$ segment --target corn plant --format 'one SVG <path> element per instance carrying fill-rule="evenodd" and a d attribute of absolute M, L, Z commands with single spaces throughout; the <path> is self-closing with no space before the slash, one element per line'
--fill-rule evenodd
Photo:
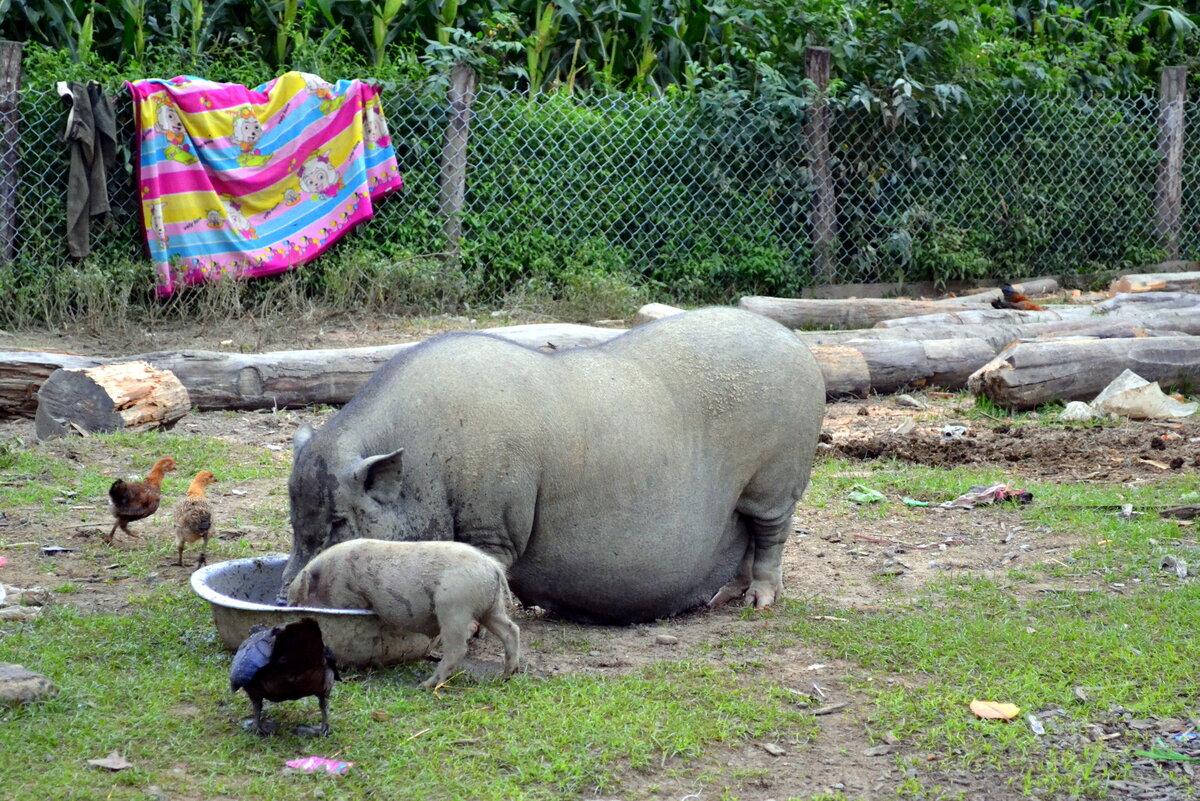
<path fill-rule="evenodd" d="M 372 16 L 372 41 L 373 63 L 376 68 L 382 67 L 385 58 L 386 47 L 393 39 L 397 32 L 394 26 L 395 21 L 407 0 L 383 0 L 383 2 L 375 3 Z"/>
<path fill-rule="evenodd" d="M 0 4 L 0 22 L 3 26 L 5 37 L 22 41 L 37 41 L 58 49 L 67 50 L 77 56 L 84 40 L 90 50 L 92 33 L 85 34 L 83 18 L 87 17 L 93 4 L 90 0 L 67 2 L 59 0 L 4 0 Z"/>
<path fill-rule="evenodd" d="M 449 43 L 451 31 L 456 25 L 458 14 L 459 4 L 459 0 L 443 0 L 438 17 L 438 25 L 436 35 L 436 39 L 439 44 L 446 47 Z"/>
<path fill-rule="evenodd" d="M 108 10 L 120 33 L 124 50 L 132 55 L 133 63 L 142 63 L 145 52 L 148 0 L 108 0 Z"/>
<path fill-rule="evenodd" d="M 533 35 L 525 38 L 522 43 L 525 49 L 527 64 L 526 72 L 530 97 L 542 90 L 546 82 L 547 70 L 560 27 L 558 10 L 553 3 L 545 3 L 536 19 L 536 24 Z"/>

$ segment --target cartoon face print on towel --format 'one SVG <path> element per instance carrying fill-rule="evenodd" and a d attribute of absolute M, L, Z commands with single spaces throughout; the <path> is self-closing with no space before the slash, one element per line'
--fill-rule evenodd
<path fill-rule="evenodd" d="M 223 277 L 249 278 L 276 274 L 312 260 L 353 227 L 374 215 L 374 201 L 404 186 L 383 112 L 379 87 L 355 79 L 329 83 L 312 73 L 290 72 L 254 89 L 184 75 L 169 80 L 149 79 L 128 83 L 134 100 L 138 137 L 138 180 L 147 248 L 156 268 L 158 293 L 165 297 L 180 287 Z"/>

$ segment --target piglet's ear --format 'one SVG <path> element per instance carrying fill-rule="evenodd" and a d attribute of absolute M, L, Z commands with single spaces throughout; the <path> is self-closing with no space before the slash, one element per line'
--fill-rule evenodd
<path fill-rule="evenodd" d="M 403 448 L 390 453 L 367 457 L 359 461 L 353 471 L 355 482 L 378 503 L 387 504 L 394 503 L 400 496 L 402 485 L 402 460 Z"/>
<path fill-rule="evenodd" d="M 313 429 L 307 422 L 298 428 L 294 435 L 293 441 L 294 455 L 299 453 L 302 448 L 308 443 L 315 433 Z"/>

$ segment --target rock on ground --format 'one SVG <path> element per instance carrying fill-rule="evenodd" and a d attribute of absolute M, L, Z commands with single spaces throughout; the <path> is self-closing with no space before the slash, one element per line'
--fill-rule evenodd
<path fill-rule="evenodd" d="M 11 704 L 32 703 L 53 695 L 58 691 L 47 677 L 29 670 L 20 665 L 11 663 L 0 663 L 0 703 Z"/>

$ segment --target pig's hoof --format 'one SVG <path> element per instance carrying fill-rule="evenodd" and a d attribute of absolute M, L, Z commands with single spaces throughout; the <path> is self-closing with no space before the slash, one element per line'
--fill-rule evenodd
<path fill-rule="evenodd" d="M 732 581 L 721 588 L 712 598 L 708 603 L 708 607 L 717 607 L 742 597 L 745 593 L 749 584 L 736 581 Z"/>
<path fill-rule="evenodd" d="M 764 582 L 754 582 L 746 593 L 747 605 L 752 604 L 757 608 L 763 608 L 771 606 L 775 601 L 778 594 L 778 590 L 772 583 Z"/>

